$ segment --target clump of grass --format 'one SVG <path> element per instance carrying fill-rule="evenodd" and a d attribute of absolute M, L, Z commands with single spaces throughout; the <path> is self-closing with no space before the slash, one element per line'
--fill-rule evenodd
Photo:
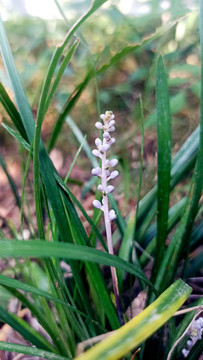
<path fill-rule="evenodd" d="M 69 62 L 73 60 L 79 41 L 73 41 L 74 33 L 107 1 L 103 0 L 94 0 L 88 11 L 72 26 L 64 40 L 56 49 L 51 60 L 44 80 L 35 121 L 16 68 L 2 21 L 0 23 L 0 41 L 2 55 L 15 98 L 14 104 L 2 83 L 0 87 L 0 99 L 15 128 L 5 124 L 3 126 L 20 144 L 28 153 L 24 174 L 22 198 L 20 199 L 15 186 L 7 171 L 5 162 L 1 158 L 1 164 L 8 178 L 18 205 L 21 210 L 21 231 L 23 227 L 23 219 L 28 223 L 31 235 L 29 239 L 20 239 L 13 226 L 13 239 L 7 239 L 2 231 L 0 243 L 0 257 L 16 257 L 15 277 L 0 274 L 0 284 L 25 307 L 29 309 L 48 336 L 44 335 L 23 320 L 0 305 L 0 318 L 23 336 L 34 348 L 29 346 L 0 342 L 0 349 L 38 356 L 49 359 L 118 359 L 122 357 L 132 360 L 134 350 L 140 359 L 147 359 L 153 350 L 153 359 L 165 358 L 170 355 L 170 359 L 180 358 L 186 340 L 184 334 L 195 315 L 195 310 L 202 307 L 202 298 L 193 304 L 188 303 L 184 313 L 188 312 L 178 324 L 172 315 L 183 315 L 177 311 L 190 295 L 192 289 L 183 281 L 192 276 L 198 276 L 202 253 L 192 257 L 190 255 L 193 250 L 199 251 L 199 240 L 203 234 L 201 224 L 193 230 L 196 220 L 200 218 L 202 210 L 201 196 L 203 181 L 203 103 L 201 98 L 200 126 L 187 139 L 175 156 L 171 160 L 171 103 L 168 88 L 168 80 L 162 56 L 156 61 L 156 111 L 155 118 L 157 126 L 157 184 L 141 199 L 142 165 L 139 174 L 139 188 L 137 209 L 123 218 L 116 201 L 112 194 L 114 187 L 106 182 L 118 175 L 117 169 L 110 173 L 107 167 L 117 165 L 117 159 L 107 160 L 106 153 L 114 141 L 110 134 L 114 127 L 114 116 L 111 111 L 102 115 L 103 125 L 96 121 L 96 127 L 104 131 L 103 140 L 96 138 L 96 148 L 92 153 L 101 159 L 101 167 L 92 154 L 87 141 L 73 120 L 68 116 L 91 79 L 95 79 L 98 92 L 98 77 L 112 67 L 124 57 L 148 45 L 158 37 L 164 37 L 168 28 L 164 27 L 156 33 L 141 42 L 132 46 L 126 46 L 117 54 L 110 57 L 108 62 L 98 66 L 98 61 L 93 61 L 84 78 L 68 98 L 62 109 L 51 134 L 47 150 L 41 138 L 41 129 L 47 112 Z M 102 201 L 97 195 L 93 203 L 95 207 L 92 219 L 66 184 L 70 171 L 64 181 L 59 176 L 49 156 L 49 152 L 54 146 L 66 120 L 81 145 L 70 169 L 71 170 L 83 147 L 94 168 L 92 174 L 101 177 L 101 183 L 97 188 L 102 194 Z M 127 319 L 124 299 L 126 289 L 130 294 L 128 301 L 132 298 L 131 287 L 132 280 L 136 285 L 136 291 L 144 291 L 147 295 L 146 308 L 131 320 Z M 25 187 L 29 165 L 33 162 L 34 192 L 37 226 L 33 224 L 31 216 L 24 215 L 24 205 Z M 170 193 L 189 171 L 194 171 L 186 197 L 170 208 Z M 203 59 L 203 1 L 200 0 L 200 23 L 201 57 Z M 98 208 L 104 212 L 107 236 L 107 246 L 99 223 L 101 216 L 98 212 Z M 202 351 L 202 343 L 197 342 L 188 357 L 197 360 Z M 139 111 L 142 123 L 142 141 L 141 162 L 143 166 L 144 126 L 142 100 Z M 111 279 L 102 272 L 102 265 L 110 266 L 115 301 L 112 295 Z M 76 209 L 81 211 L 88 223 L 91 230 L 88 235 Z M 95 177 L 86 185 L 85 192 L 94 191 Z M 114 255 L 113 243 L 120 244 L 118 255 Z M 118 226 L 112 235 L 111 223 L 114 219 Z M 151 275 L 150 279 L 146 276 L 145 269 L 146 264 L 150 269 Z M 69 271 L 68 278 L 64 277 L 63 266 Z M 85 351 L 78 355 L 77 349 L 81 348 L 81 342 Z M 108 207 L 107 192 L 112 206 L 110 212 Z M 98 241 L 103 245 L 103 251 L 97 249 Z M 203 87 L 203 70 L 201 76 L 201 90 Z M 160 329 L 158 338 L 152 335 Z M 19 257 L 25 260 L 23 264 L 19 261 Z M 47 288 L 42 288 L 41 281 Z M 99 344 L 93 345 L 102 339 Z"/>

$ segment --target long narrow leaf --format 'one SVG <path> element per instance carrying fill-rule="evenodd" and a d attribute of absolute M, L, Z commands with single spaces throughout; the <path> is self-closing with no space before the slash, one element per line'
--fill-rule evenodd
<path fill-rule="evenodd" d="M 18 289 L 29 293 L 34 294 L 53 301 L 53 302 L 57 302 L 67 306 L 67 304 L 56 297 L 43 290 L 14 279 L 8 277 L 0 274 L 0 285 L 2 285 L 16 289 Z"/>
<path fill-rule="evenodd" d="M 61 356 L 44 350 L 38 348 L 26 346 L 12 343 L 4 342 L 0 341 L 0 349 L 5 351 L 14 352 L 22 354 L 26 354 L 28 355 L 35 356 L 43 358 L 50 360 L 71 360 L 70 358 Z"/>
<path fill-rule="evenodd" d="M 68 65 L 71 58 L 75 52 L 79 42 L 79 39 L 77 39 L 73 45 L 71 47 L 64 59 L 57 74 L 56 78 L 53 84 L 49 93 L 46 101 L 45 112 L 46 112 L 48 108 L 56 90 L 59 84 L 65 70 Z"/>
<path fill-rule="evenodd" d="M 20 116 L 18 111 L 8 95 L 2 83 L 0 83 L 0 100 L 5 109 L 15 125 L 18 130 L 23 137 L 27 140 L 25 130 Z"/>
<path fill-rule="evenodd" d="M 8 312 L 0 306 L 0 319 L 4 322 L 8 324 L 15 330 L 18 332 L 26 339 L 36 346 L 44 349 L 53 351 L 54 349 L 52 345 L 48 343 L 48 341 L 44 339 L 42 335 L 35 330 L 27 323 L 22 319 L 17 317 L 16 315 Z"/>
<path fill-rule="evenodd" d="M 29 242 L 25 241 L 14 241 L 7 239 L 3 239 L 5 240 L 0 240 L 0 256 L 13 257 L 19 257 L 30 256 L 40 258 L 52 257 L 59 258 L 65 258 L 75 260 L 79 260 L 93 262 L 120 268 L 121 269 L 132 274 L 141 279 L 149 286 L 153 289 L 155 289 L 151 283 L 143 273 L 143 272 L 137 269 L 131 264 L 115 256 L 103 252 L 90 247 L 72 244 L 62 243 L 48 242 L 36 240 L 33 240 Z"/>
<path fill-rule="evenodd" d="M 115 331 L 112 335 L 76 358 L 75 360 L 115 360 L 120 359 L 130 351 L 137 347 L 165 323 L 177 310 L 185 301 L 191 292 L 191 288 L 181 280 L 179 279 L 164 292 L 160 295 L 158 299 L 130 321 L 119 329 Z"/>
<path fill-rule="evenodd" d="M 186 254 L 189 250 L 189 243 L 192 231 L 194 221 L 198 211 L 198 205 L 201 195 L 203 184 L 203 116 L 203 96 L 201 96 L 200 130 L 200 141 L 198 155 L 197 160 L 192 179 L 190 191 L 189 191 L 185 213 L 171 241 L 166 254 L 160 266 L 157 276 L 156 280 L 155 285 L 160 292 L 170 283 L 174 276 L 176 272 L 177 264 L 183 250 Z M 203 1 L 201 0 L 200 3 L 200 31 L 201 53 L 201 90 L 203 95 Z"/>
<path fill-rule="evenodd" d="M 167 80 L 166 74 L 162 57 L 160 56 L 157 63 L 156 97 L 157 117 L 157 126 L 158 148 L 158 168 L 157 211 L 157 234 L 156 249 L 155 260 L 153 268 L 154 277 L 164 254 L 166 236 L 167 232 L 168 213 L 169 205 L 170 183 L 171 155 L 171 131 L 170 110 Z"/>
<path fill-rule="evenodd" d="M 17 105 L 26 133 L 30 143 L 32 142 L 34 134 L 35 128 L 34 119 L 23 88 L 17 71 L 14 62 L 12 55 L 7 38 L 1 18 L 0 19 L 0 47 L 5 66 L 12 85 Z"/>

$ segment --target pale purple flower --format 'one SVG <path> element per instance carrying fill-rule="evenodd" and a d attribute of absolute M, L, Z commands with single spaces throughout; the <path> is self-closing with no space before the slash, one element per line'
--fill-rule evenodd
<path fill-rule="evenodd" d="M 184 348 L 182 351 L 182 353 L 184 357 L 188 357 L 187 356 L 194 345 L 197 341 L 202 339 L 203 331 L 203 317 L 199 317 L 199 318 L 193 321 L 187 333 L 188 334 L 190 338 L 187 342 L 188 349 Z"/>
<path fill-rule="evenodd" d="M 101 114 L 100 117 L 104 122 L 106 119 L 106 115 L 105 114 Z"/>
<path fill-rule="evenodd" d="M 117 159 L 113 159 L 109 161 L 109 165 L 110 167 L 114 167 L 118 164 L 118 160 Z"/>
<path fill-rule="evenodd" d="M 108 131 L 105 131 L 103 134 L 103 138 L 105 138 L 107 140 L 111 138 L 110 133 L 109 135 Z"/>
<path fill-rule="evenodd" d="M 115 127 L 114 126 L 110 126 L 112 127 L 109 127 L 108 131 L 111 132 L 115 131 Z"/>
<path fill-rule="evenodd" d="M 102 173 L 101 168 L 97 167 L 95 168 L 93 168 L 91 172 L 92 174 L 92 175 L 100 177 L 101 175 L 101 171 Z"/>
<path fill-rule="evenodd" d="M 107 180 L 110 181 L 108 180 L 112 179 L 116 178 L 119 174 L 120 173 L 116 170 L 115 170 L 111 172 L 110 175 Z"/>
<path fill-rule="evenodd" d="M 106 193 L 108 194 L 113 192 L 115 188 L 115 187 L 111 185 L 108 185 L 106 188 Z"/>
<path fill-rule="evenodd" d="M 116 215 L 114 210 L 113 209 L 109 211 L 109 220 L 112 221 L 116 219 Z"/>
<path fill-rule="evenodd" d="M 93 206 L 104 211 L 104 216 L 108 217 L 108 220 L 112 221 L 117 218 L 114 210 L 108 210 L 108 202 L 104 201 L 104 199 L 108 194 L 112 193 L 115 189 L 113 185 L 108 185 L 108 181 L 117 177 L 119 174 L 117 170 L 110 172 L 108 167 L 113 167 L 117 165 L 118 161 L 119 160 L 115 159 L 109 160 L 107 157 L 107 153 L 110 148 L 115 142 L 115 138 L 111 137 L 110 133 L 115 130 L 115 117 L 112 111 L 106 111 L 105 113 L 100 115 L 100 117 L 103 122 L 103 124 L 99 122 L 95 123 L 96 128 L 103 130 L 103 135 L 102 139 L 98 138 L 95 139 L 95 143 L 97 148 L 92 151 L 93 155 L 101 159 L 101 168 L 99 167 L 92 169 L 92 175 L 97 176 L 101 178 L 101 182 L 97 188 L 103 195 L 101 203 L 97 200 L 93 200 Z"/>
<path fill-rule="evenodd" d="M 100 203 L 97 199 L 93 201 L 93 205 L 104 212 L 105 227 L 106 231 L 108 250 L 110 254 L 114 254 L 112 241 L 112 237 L 111 222 L 116 219 L 116 214 L 113 209 L 109 211 L 108 194 L 114 191 L 114 186 L 108 185 L 108 181 L 117 177 L 119 173 L 115 170 L 110 173 L 109 168 L 116 166 L 118 162 L 117 159 L 112 159 L 110 162 L 107 158 L 107 153 L 111 146 L 116 140 L 112 138 L 110 133 L 115 130 L 115 117 L 112 111 L 106 111 L 105 114 L 101 114 L 100 117 L 103 122 L 103 125 L 99 122 L 95 123 L 96 128 L 103 130 L 103 135 L 102 140 L 98 138 L 95 141 L 97 148 L 92 151 L 93 155 L 101 159 L 101 172 L 96 168 L 92 170 L 92 174 L 97 176 L 101 178 L 101 184 L 98 185 L 97 189 L 102 192 L 102 199 Z M 111 267 L 112 280 L 115 298 L 119 317 L 121 317 L 121 322 L 123 321 L 121 314 L 122 313 L 118 290 L 118 282 L 116 273 L 115 269 Z"/>
<path fill-rule="evenodd" d="M 102 210 L 103 207 L 101 203 L 99 203 L 101 202 L 95 199 L 93 202 L 93 206 L 98 209 Z"/>
<path fill-rule="evenodd" d="M 115 125 L 115 120 L 111 120 L 109 123 L 109 125 L 110 127 L 114 125 Z"/>
<path fill-rule="evenodd" d="M 110 146 L 110 144 L 106 144 L 102 145 L 102 150 L 103 152 L 107 152 L 109 150 Z"/>
<path fill-rule="evenodd" d="M 98 149 L 94 149 L 92 152 L 92 154 L 96 157 L 97 157 L 101 158 L 101 154 L 102 155 L 100 151 Z"/>
<path fill-rule="evenodd" d="M 98 148 L 98 146 L 102 145 L 102 143 L 101 139 L 97 138 L 95 140 L 95 144 Z"/>
<path fill-rule="evenodd" d="M 100 183 L 97 188 L 99 191 L 103 191 L 103 187 Z"/>
<path fill-rule="evenodd" d="M 102 123 L 98 122 L 96 122 L 95 125 L 96 128 L 100 129 L 104 128 L 103 127 Z"/>

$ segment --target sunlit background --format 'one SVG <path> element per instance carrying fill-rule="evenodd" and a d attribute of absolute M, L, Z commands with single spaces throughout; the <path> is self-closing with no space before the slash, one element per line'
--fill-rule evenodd
<path fill-rule="evenodd" d="M 61 15 L 54 0 L 0 0 L 1 10 L 2 16 L 4 20 L 16 15 L 27 15 L 40 17 L 44 19 L 60 19 Z M 132 14 L 136 16 L 142 16 L 143 14 L 147 14 L 151 12 L 154 6 L 161 11 L 162 10 L 169 10 L 174 4 L 173 0 L 112 0 L 108 3 L 112 5 L 112 4 L 116 5 L 123 14 Z M 74 13 L 79 12 L 83 10 L 83 6 L 88 6 L 91 2 L 91 0 L 86 1 L 80 0 L 69 1 L 65 0 L 60 0 L 59 3 L 69 10 L 68 16 L 72 17 Z M 188 7 L 188 10 L 193 10 L 197 5 L 197 0 L 180 0 L 175 3 L 180 6 L 183 4 Z M 107 2 L 106 6 L 108 6 Z"/>

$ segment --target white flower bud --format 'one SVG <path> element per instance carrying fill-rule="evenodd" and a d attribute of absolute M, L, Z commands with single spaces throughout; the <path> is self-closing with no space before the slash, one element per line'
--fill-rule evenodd
<path fill-rule="evenodd" d="M 96 176 L 100 176 L 101 174 L 101 168 L 97 167 L 95 168 L 93 168 L 91 172 L 92 174 L 92 175 Z"/>
<path fill-rule="evenodd" d="M 109 125 L 110 127 L 115 125 L 115 120 L 111 120 L 109 123 Z"/>
<path fill-rule="evenodd" d="M 111 138 L 109 142 L 110 145 L 114 144 L 116 140 L 114 139 L 116 138 Z"/>
<path fill-rule="evenodd" d="M 186 357 L 187 357 L 187 356 L 189 353 L 190 352 L 186 349 L 183 349 L 182 352 L 183 356 Z"/>
<path fill-rule="evenodd" d="M 187 343 L 187 344 L 190 349 L 193 345 L 193 344 L 192 340 L 188 340 Z"/>
<path fill-rule="evenodd" d="M 105 114 L 101 114 L 100 117 L 104 122 L 106 119 L 106 115 Z"/>
<path fill-rule="evenodd" d="M 101 209 L 102 208 L 102 204 L 100 203 L 101 202 L 95 199 L 93 202 L 93 206 L 98 209 Z"/>
<path fill-rule="evenodd" d="M 110 146 L 109 144 L 106 144 L 102 145 L 102 150 L 103 152 L 107 152 L 109 150 Z"/>
<path fill-rule="evenodd" d="M 97 188 L 99 191 L 103 191 L 103 187 L 100 183 Z"/>
<path fill-rule="evenodd" d="M 102 129 L 103 127 L 102 123 L 98 122 L 97 123 L 96 121 L 95 126 L 97 129 Z"/>
<path fill-rule="evenodd" d="M 97 157 L 101 158 L 101 154 L 99 150 L 95 149 L 92 151 L 92 154 L 96 157 Z"/>
<path fill-rule="evenodd" d="M 111 185 L 109 185 L 108 187 L 107 185 L 106 192 L 107 194 L 112 193 L 114 191 L 115 187 Z"/>
<path fill-rule="evenodd" d="M 109 220 L 112 221 L 116 219 L 116 215 L 114 210 L 113 209 L 109 211 Z"/>
<path fill-rule="evenodd" d="M 95 144 L 97 147 L 102 144 L 102 143 L 101 139 L 97 138 L 95 140 Z"/>
<path fill-rule="evenodd" d="M 118 160 L 117 159 L 113 159 L 109 161 L 109 166 L 114 167 L 118 164 Z"/>
<path fill-rule="evenodd" d="M 107 140 L 111 137 L 109 133 L 106 131 L 103 133 L 103 138 Z"/>
<path fill-rule="evenodd" d="M 114 126 L 110 126 L 112 127 L 109 127 L 108 131 L 111 132 L 115 131 L 115 127 Z"/>
<path fill-rule="evenodd" d="M 112 172 L 111 173 L 108 179 L 107 180 L 113 179 L 117 177 L 119 174 L 120 173 L 116 170 L 115 170 Z"/>

